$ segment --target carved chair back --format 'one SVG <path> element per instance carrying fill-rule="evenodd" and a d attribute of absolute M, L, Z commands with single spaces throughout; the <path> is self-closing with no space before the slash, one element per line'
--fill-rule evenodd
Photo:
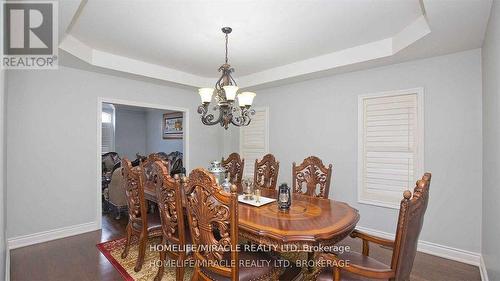
<path fill-rule="evenodd" d="M 233 184 L 237 185 L 241 185 L 243 175 L 244 163 L 244 159 L 242 159 L 238 153 L 231 153 L 227 159 L 222 158 L 221 165 L 226 169 L 226 173 L 229 178 L 229 181 Z"/>
<path fill-rule="evenodd" d="M 238 252 L 235 250 L 238 243 L 238 230 L 237 226 L 238 218 L 237 212 L 238 208 L 238 204 L 236 190 L 236 186 L 232 185 L 230 194 L 226 193 L 222 189 L 217 183 L 215 177 L 205 169 L 199 168 L 192 171 L 189 176 L 187 193 L 188 219 L 195 251 L 194 252 L 194 258 L 202 264 L 209 265 L 203 268 L 232 279 L 230 280 L 238 280 L 238 267 L 227 267 L 219 262 L 230 260 L 232 262 L 238 262 Z"/>
<path fill-rule="evenodd" d="M 272 154 L 266 154 L 259 163 L 258 159 L 255 160 L 254 175 L 254 187 L 262 189 L 269 189 L 276 190 L 279 168 L 279 163 Z"/>
<path fill-rule="evenodd" d="M 142 181 L 141 170 L 137 167 L 133 167 L 130 161 L 125 157 L 122 161 L 122 173 L 125 183 L 125 192 L 127 200 L 128 211 L 129 217 L 129 224 L 131 224 L 134 229 L 142 228 L 143 230 L 147 229 L 147 211 L 146 204 L 144 196 L 144 186 Z"/>
<path fill-rule="evenodd" d="M 303 161 L 298 167 L 294 161 L 292 168 L 293 186 L 293 192 L 323 198 L 328 198 L 329 192 L 332 169 L 332 163 L 327 168 L 318 157 L 310 156 Z M 319 192 L 316 191 L 319 186 Z M 304 183 L 305 185 L 305 192 L 304 189 Z"/>
<path fill-rule="evenodd" d="M 157 198 L 158 210 L 159 208 L 163 235 L 164 239 L 173 244 L 181 245 L 183 249 L 186 242 L 185 239 L 185 223 L 182 205 L 182 196 L 183 188 L 178 180 L 173 179 L 168 172 L 168 170 L 163 161 L 158 160 L 151 164 L 152 170 L 151 175 Z"/>
<path fill-rule="evenodd" d="M 391 266 L 396 272 L 395 280 L 409 280 L 413 264 L 417 249 L 418 238 L 422 228 L 424 217 L 428 203 L 431 177 L 431 173 L 425 173 L 421 180 L 418 180 L 414 189 L 413 197 L 410 191 L 405 191 L 403 200 L 401 202 L 393 254 L 392 259 Z"/>
<path fill-rule="evenodd" d="M 153 179 L 152 175 L 153 169 L 153 164 L 157 161 L 159 161 L 168 169 L 169 166 L 167 160 L 162 158 L 159 154 L 154 153 L 149 155 L 148 156 L 148 157 L 141 160 L 141 162 L 140 166 L 142 171 L 143 181 L 146 187 L 146 188 L 150 188 L 154 190 L 152 181 Z"/>

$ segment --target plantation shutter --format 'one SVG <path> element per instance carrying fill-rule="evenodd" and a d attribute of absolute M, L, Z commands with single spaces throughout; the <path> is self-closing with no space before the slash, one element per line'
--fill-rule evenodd
<path fill-rule="evenodd" d="M 109 152 L 115 151 L 115 142 L 114 138 L 115 132 L 114 126 L 115 122 L 114 118 L 115 114 L 114 106 L 110 104 L 103 104 L 101 119 L 102 133 L 101 150 L 102 154 Z"/>
<path fill-rule="evenodd" d="M 266 154 L 268 153 L 268 112 L 267 108 L 257 108 L 255 113 L 252 117 L 252 120 L 249 126 L 242 127 L 240 131 L 240 156 L 245 159 L 244 176 L 253 179 L 255 159 L 261 159 Z"/>
<path fill-rule="evenodd" d="M 363 97 L 359 100 L 359 108 L 361 112 L 359 126 L 360 139 L 358 152 L 360 156 L 360 160 L 359 197 L 362 202 L 398 208 L 403 192 L 408 189 L 413 190 L 414 185 L 422 166 L 422 134 L 421 129 L 424 124 L 420 124 L 419 95 L 415 92 Z"/>

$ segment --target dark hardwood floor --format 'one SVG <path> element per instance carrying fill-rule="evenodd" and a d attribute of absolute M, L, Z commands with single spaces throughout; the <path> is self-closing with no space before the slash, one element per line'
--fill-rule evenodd
<path fill-rule="evenodd" d="M 12 281 L 94 281 L 123 280 L 116 270 L 98 250 L 95 245 L 101 242 L 123 237 L 127 221 L 124 215 L 120 220 L 116 220 L 111 216 L 103 216 L 103 225 L 101 230 L 17 249 L 11 251 L 11 267 L 10 275 Z M 411 281 L 480 281 L 480 274 L 477 267 L 445 259 L 422 253 L 418 253 L 413 267 Z M 390 264 L 390 250 L 372 245 L 370 255 Z M 345 242 L 357 250 L 361 247 L 359 242 L 349 239 Z"/>

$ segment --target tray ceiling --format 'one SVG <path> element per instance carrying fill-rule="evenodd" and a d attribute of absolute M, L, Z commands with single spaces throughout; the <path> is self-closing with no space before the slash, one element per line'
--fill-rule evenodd
<path fill-rule="evenodd" d="M 224 60 L 224 36 L 219 29 L 223 26 L 230 26 L 234 29 L 229 38 L 229 61 L 236 68 L 235 76 L 241 87 L 254 86 L 299 77 L 389 57 L 408 49 L 409 56 L 399 55 L 402 60 L 423 55 L 408 46 L 432 36 L 432 41 L 419 48 L 433 56 L 433 46 L 446 53 L 447 46 L 440 44 L 440 37 L 458 34 L 453 25 L 466 24 L 465 31 L 472 31 L 468 39 L 461 36 L 460 47 L 466 49 L 480 46 L 489 14 L 490 1 L 433 1 L 403 0 L 384 1 L 374 0 L 328 0 L 294 1 L 285 0 L 251 1 L 218 0 L 212 1 L 193 0 L 189 1 L 112 1 L 92 0 L 60 2 L 62 18 L 72 17 L 60 46 L 64 50 L 93 65 L 196 87 L 211 85 L 218 75 L 217 68 Z M 450 14 L 454 14 L 450 17 L 441 18 Z"/>

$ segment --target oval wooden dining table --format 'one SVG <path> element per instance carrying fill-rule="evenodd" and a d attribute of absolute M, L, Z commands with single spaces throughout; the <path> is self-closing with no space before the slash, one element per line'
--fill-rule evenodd
<path fill-rule="evenodd" d="M 314 246 L 331 246 L 348 236 L 354 229 L 360 217 L 358 211 L 344 202 L 297 194 L 292 194 L 292 203 L 290 209 L 285 212 L 279 210 L 276 201 L 259 207 L 243 203 L 238 204 L 239 230 L 240 236 L 256 243 L 272 247 L 279 251 L 310 249 Z M 145 188 L 145 198 L 156 203 L 156 195 L 152 189 Z M 262 196 L 276 198 L 276 190 L 262 190 Z"/>
<path fill-rule="evenodd" d="M 239 203 L 239 232 L 240 236 L 256 243 L 274 247 L 278 250 L 286 251 L 290 249 L 299 250 L 310 249 L 314 246 L 330 246 L 335 244 L 349 235 L 355 227 L 360 217 L 358 211 L 347 204 L 343 202 L 332 200 L 297 194 L 293 194 L 291 207 L 288 211 L 284 212 L 278 209 L 276 202 L 274 202 L 258 207 L 243 203 Z M 262 196 L 276 198 L 276 191 L 266 191 L 262 190 Z"/>

